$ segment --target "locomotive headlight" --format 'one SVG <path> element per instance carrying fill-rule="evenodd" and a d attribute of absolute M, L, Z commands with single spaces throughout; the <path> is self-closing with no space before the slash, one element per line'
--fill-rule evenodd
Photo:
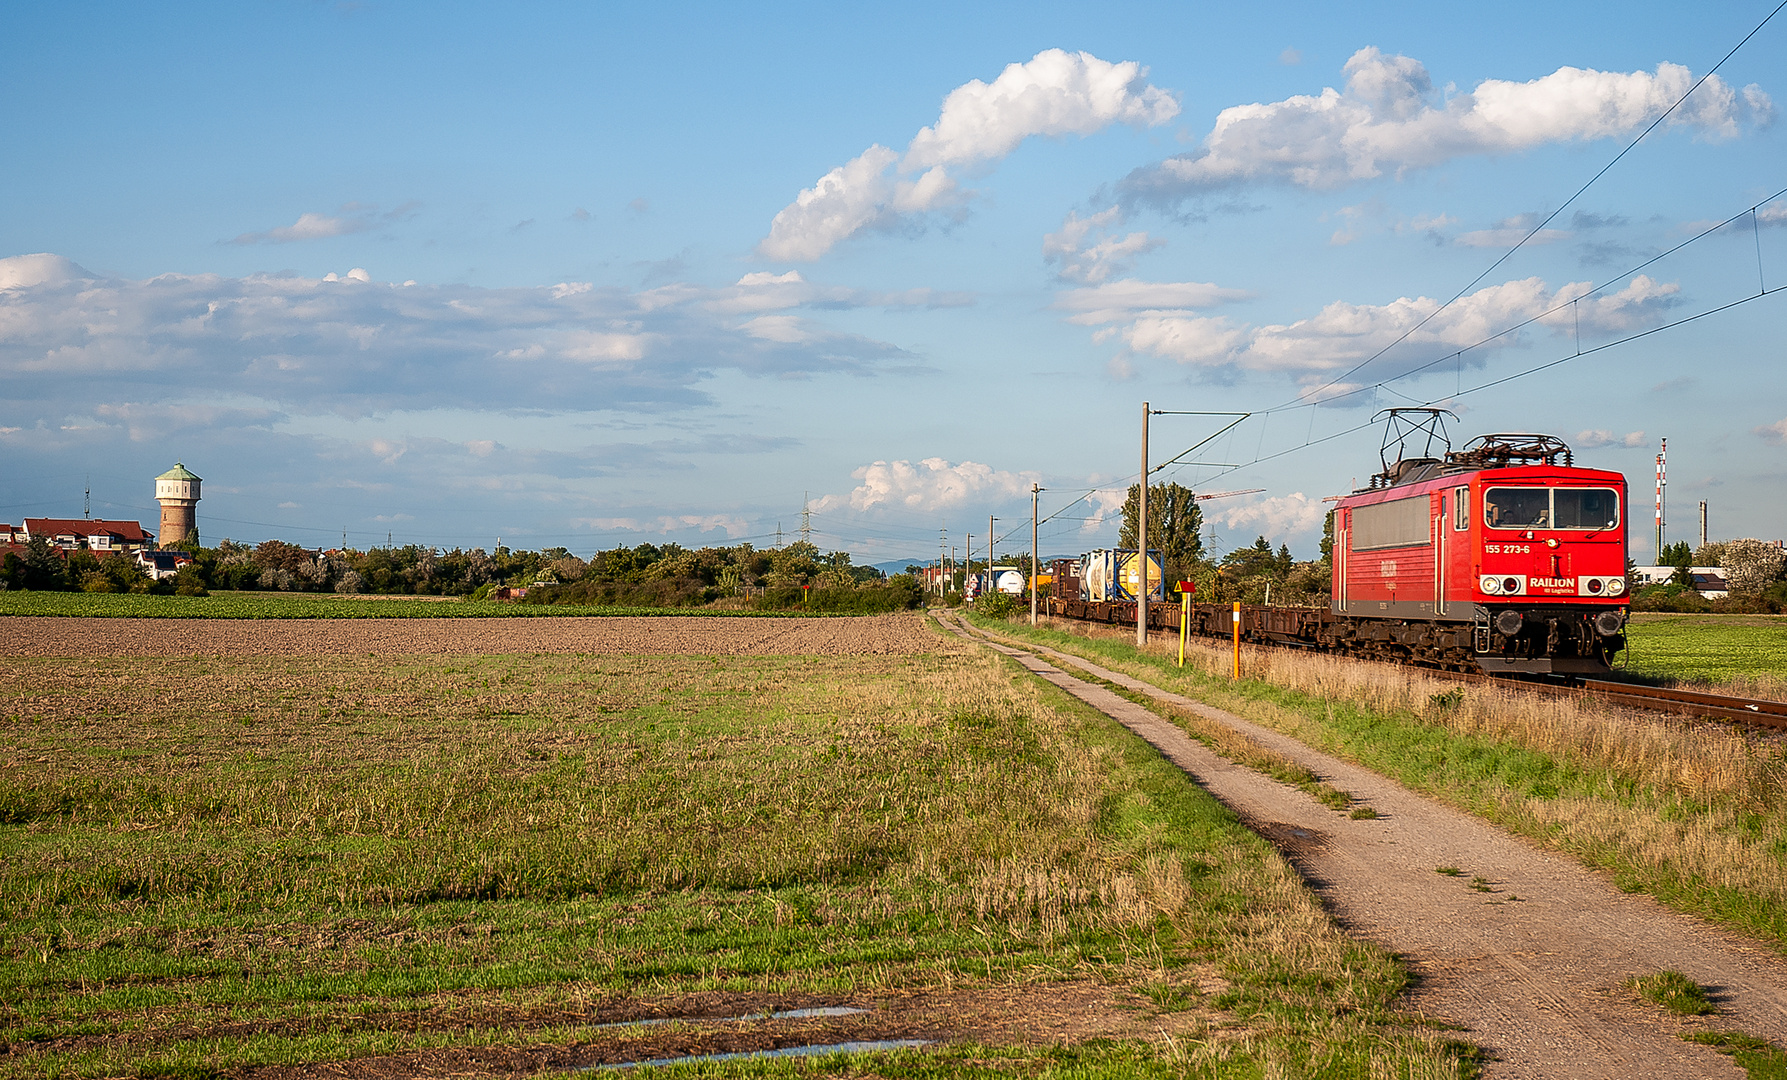
<path fill-rule="evenodd" d="M 1503 591 L 1513 594 L 1521 591 L 1521 579 L 1511 576 L 1501 579 L 1500 583 Z"/>
<path fill-rule="evenodd" d="M 1586 581 L 1585 586 L 1587 592 L 1591 594 L 1600 594 L 1606 586 L 1600 578 L 1591 578 Z"/>
<path fill-rule="evenodd" d="M 1608 578 L 1607 585 L 1607 590 L 1609 595 L 1621 595 L 1625 590 L 1625 580 L 1621 577 Z"/>
<path fill-rule="evenodd" d="M 1483 592 L 1493 595 L 1498 595 L 1501 591 L 1501 583 L 1500 579 L 1493 576 L 1485 576 L 1481 578 L 1480 587 Z"/>

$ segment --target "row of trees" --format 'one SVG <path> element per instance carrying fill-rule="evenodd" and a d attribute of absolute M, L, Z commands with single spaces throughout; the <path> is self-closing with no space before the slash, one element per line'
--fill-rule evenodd
<path fill-rule="evenodd" d="M 1685 541 L 1663 546 L 1657 565 L 1676 568 L 1670 582 L 1643 590 L 1633 597 L 1633 607 L 1643 610 L 1758 612 L 1778 613 L 1787 609 L 1787 552 L 1777 545 L 1755 539 L 1748 538 L 1707 543 L 1694 550 Z M 1707 601 L 1695 590 L 1691 567 L 1717 567 L 1727 584 L 1729 595 L 1721 600 Z"/>
<path fill-rule="evenodd" d="M 1777 545 L 1754 539 L 1709 542 L 1691 551 L 1686 541 L 1665 545 L 1657 565 L 1675 567 L 1672 584 L 1692 585 L 1691 567 L 1715 567 L 1720 569 L 1733 595 L 1760 596 L 1787 574 L 1787 552 Z"/>
<path fill-rule="evenodd" d="M 823 552 L 807 541 L 772 550 L 757 550 L 748 544 L 690 549 L 675 544 L 620 547 L 581 558 L 562 546 L 532 552 L 504 547 L 442 550 L 418 545 L 318 552 L 273 539 L 253 546 L 226 539 L 212 548 L 195 546 L 186 553 L 194 560 L 173 579 L 156 583 L 126 555 L 100 556 L 83 549 L 63 554 L 42 538 L 34 538 L 22 554 L 8 553 L 0 564 L 0 586 L 16 589 L 203 593 L 212 590 L 233 590 L 482 596 L 503 585 L 533 586 L 543 601 L 570 600 L 650 605 L 702 603 L 748 592 L 791 590 L 803 599 L 813 589 L 848 590 L 885 585 L 885 575 L 875 568 L 854 566 L 848 552 Z"/>
<path fill-rule="evenodd" d="M 119 552 L 99 553 L 82 549 L 64 554 L 43 537 L 32 537 L 22 553 L 7 552 L 0 560 L 0 588 L 102 592 L 150 591 L 154 583 L 132 557 Z M 172 591 L 172 585 L 161 591 Z"/>
<path fill-rule="evenodd" d="M 816 545 L 801 540 L 778 549 L 758 550 L 747 544 L 686 550 L 678 545 L 622 547 L 599 553 L 586 563 L 580 559 L 556 560 L 549 568 L 548 585 L 528 591 L 527 603 L 584 603 L 651 607 L 700 605 L 732 598 L 755 607 L 779 609 L 801 606 L 814 610 L 849 612 L 897 610 L 918 607 L 923 597 L 915 579 L 904 574 L 891 579 L 875 568 L 854 566 L 848 551 L 821 552 Z"/>

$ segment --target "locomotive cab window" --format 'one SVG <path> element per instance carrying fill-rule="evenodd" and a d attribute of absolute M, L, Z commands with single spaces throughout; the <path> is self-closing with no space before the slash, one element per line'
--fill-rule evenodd
<path fill-rule="evenodd" d="M 1454 489 L 1453 497 L 1453 526 L 1456 531 L 1466 531 L 1469 527 L 1470 518 L 1469 509 L 1470 504 L 1469 487 L 1460 487 Z"/>
<path fill-rule="evenodd" d="M 1489 488 L 1484 492 L 1485 520 L 1491 528 L 1510 529 L 1548 529 L 1599 530 L 1617 527 L 1619 523 L 1618 493 L 1614 489 L 1598 488 L 1579 489 L 1563 488 Z"/>
<path fill-rule="evenodd" d="M 1553 500 L 1555 527 L 1562 529 L 1600 530 L 1617 527 L 1619 523 L 1618 496 L 1616 490 L 1600 488 L 1575 489 L 1553 489 Z"/>

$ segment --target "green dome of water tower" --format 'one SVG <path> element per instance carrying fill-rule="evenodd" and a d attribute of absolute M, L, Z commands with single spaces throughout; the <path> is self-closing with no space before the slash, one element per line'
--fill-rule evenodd
<path fill-rule="evenodd" d="M 186 469 L 182 463 L 177 462 L 174 468 L 156 477 L 156 500 L 161 506 L 159 536 L 160 546 L 165 547 L 187 541 L 197 542 L 196 505 L 200 498 L 201 478 Z"/>

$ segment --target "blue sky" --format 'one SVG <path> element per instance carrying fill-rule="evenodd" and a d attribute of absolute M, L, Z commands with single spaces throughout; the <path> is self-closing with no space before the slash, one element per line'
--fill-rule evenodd
<path fill-rule="evenodd" d="M 307 543 L 566 546 L 579 553 L 640 542 L 769 544 L 810 506 L 816 542 L 868 561 L 927 557 L 996 516 L 1012 550 L 1028 545 L 1029 485 L 1041 484 L 1046 554 L 1113 542 L 1113 503 L 1137 467 L 1140 407 L 1255 413 L 1196 459 L 1161 476 L 1206 491 L 1264 489 L 1205 504 L 1218 551 L 1265 536 L 1313 556 L 1323 503 L 1377 469 L 1377 409 L 1432 402 L 1455 409 L 1454 441 L 1485 431 L 1547 430 L 1634 482 L 1633 554 L 1649 553 L 1656 440 L 1670 438 L 1671 538 L 1692 538 L 1697 500 L 1709 501 L 1714 537 L 1787 535 L 1787 397 L 1782 384 L 1781 298 L 1770 296 L 1479 391 L 1478 386 L 1787 284 L 1787 171 L 1779 120 L 1787 14 L 1770 23 L 1576 202 L 1564 203 L 1769 13 L 1763 4 L 1512 4 L 1462 12 L 1426 6 L 1045 5 L 735 6 L 353 4 L 15 5 L 0 13 L 0 147 L 0 447 L 7 461 L 0 520 L 78 514 L 89 483 L 96 515 L 154 521 L 151 478 L 179 459 L 205 478 L 203 535 Z M 1213 431 L 1210 418 L 1161 416 L 1152 425 L 1157 462 Z M 1513 243 L 1562 206 L 1543 232 L 1468 289 Z M 1643 262 L 1740 213 L 1735 223 L 1641 270 Z"/>

